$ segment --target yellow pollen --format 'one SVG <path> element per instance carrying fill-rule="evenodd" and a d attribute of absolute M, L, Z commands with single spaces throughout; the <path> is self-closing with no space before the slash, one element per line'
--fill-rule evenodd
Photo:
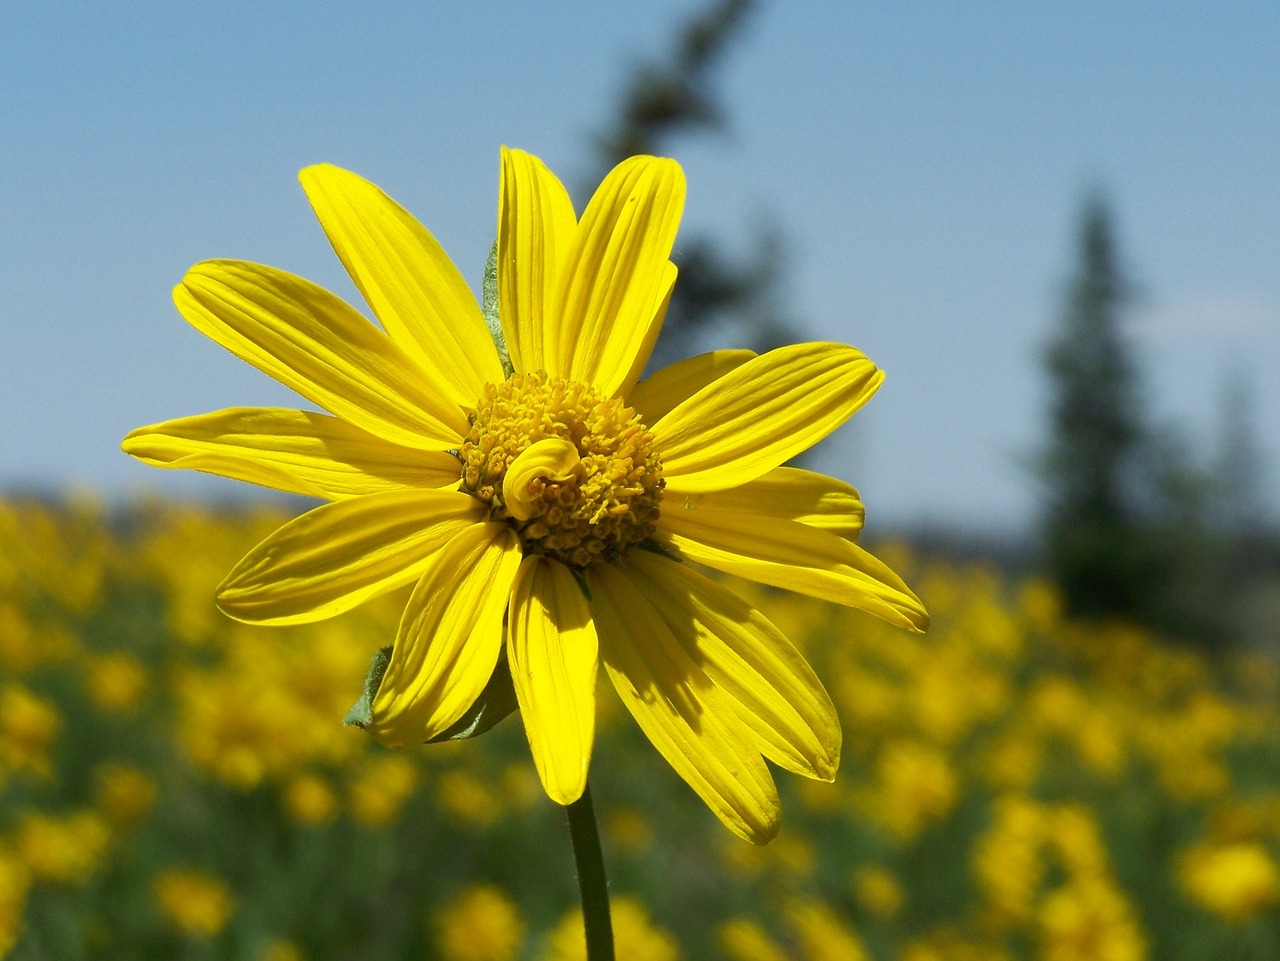
<path fill-rule="evenodd" d="M 612 560 L 653 532 L 664 487 L 661 459 L 653 448 L 653 436 L 635 413 L 617 398 L 606 398 L 589 385 L 551 377 L 540 371 L 515 375 L 500 385 L 488 384 L 469 420 L 471 428 L 458 455 L 462 462 L 462 490 L 489 504 L 491 518 L 507 522 L 520 534 L 525 554 L 545 553 L 577 569 Z"/>

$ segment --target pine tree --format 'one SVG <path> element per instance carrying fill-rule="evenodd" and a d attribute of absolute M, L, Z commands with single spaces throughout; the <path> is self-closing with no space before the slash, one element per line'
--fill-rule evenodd
<path fill-rule="evenodd" d="M 1127 616 L 1145 620 L 1159 586 L 1140 498 L 1143 448 L 1149 442 L 1141 410 L 1137 369 L 1121 327 L 1123 311 L 1132 294 L 1118 263 L 1109 208 L 1096 193 L 1085 201 L 1079 237 L 1079 263 L 1067 292 L 1060 332 L 1046 352 L 1045 363 L 1051 382 L 1049 442 L 1038 465 L 1046 494 L 1043 522 L 1043 545 L 1049 572 L 1063 591 L 1068 613 L 1089 616 Z"/>

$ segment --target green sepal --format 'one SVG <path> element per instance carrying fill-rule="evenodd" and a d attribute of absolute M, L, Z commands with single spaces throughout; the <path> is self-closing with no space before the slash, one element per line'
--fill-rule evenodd
<path fill-rule="evenodd" d="M 480 695 L 460 719 L 443 732 L 426 743 L 432 743 L 473 738 L 485 733 L 517 709 L 518 704 L 507 660 L 504 655 L 499 660 L 489 680 Z"/>
<path fill-rule="evenodd" d="M 497 260 L 498 244 L 496 238 L 488 255 L 483 278 L 482 289 L 482 311 L 492 339 L 499 353 L 505 376 L 510 377 L 514 370 L 502 329 L 499 314 L 499 298 L 497 276 Z"/>
<path fill-rule="evenodd" d="M 388 665 L 392 648 L 388 646 L 380 649 L 373 655 L 367 672 L 362 695 L 347 713 L 342 722 L 346 725 L 366 728 L 372 722 L 372 705 Z"/>

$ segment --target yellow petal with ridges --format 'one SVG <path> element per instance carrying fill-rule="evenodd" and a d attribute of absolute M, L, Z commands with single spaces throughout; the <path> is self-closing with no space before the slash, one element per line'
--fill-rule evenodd
<path fill-rule="evenodd" d="M 840 722 L 830 697 L 804 658 L 776 627 L 742 598 L 686 565 L 641 549 L 628 553 L 629 572 L 686 653 L 734 703 L 735 712 L 763 755 L 791 772 L 827 781 L 833 780 L 839 763 L 841 740 Z"/>
<path fill-rule="evenodd" d="M 422 224 L 376 186 L 353 173 L 326 163 L 303 169 L 298 177 L 332 246 L 391 340 L 420 367 L 424 381 L 453 405 L 473 406 L 485 383 L 499 383 L 503 377 L 501 362 L 472 290 L 445 251 Z"/>
<path fill-rule="evenodd" d="M 680 360 L 661 369 L 648 378 L 638 383 L 625 395 L 628 406 L 636 410 L 645 425 L 655 424 L 673 408 L 711 383 L 757 355 L 754 351 L 743 349 L 727 349 L 712 351 Z"/>
<path fill-rule="evenodd" d="M 230 617 L 253 623 L 282 624 L 316 621 L 342 613 L 379 594 L 416 580 L 442 546 L 464 529 L 487 521 L 485 505 L 464 493 L 445 490 L 406 490 L 367 495 L 323 504 L 283 525 L 249 552 L 227 576 L 216 592 L 218 604 Z"/>
<path fill-rule="evenodd" d="M 595 695 L 598 672 L 598 644 L 595 626 L 583 590 L 569 569 L 556 561 L 533 554 L 523 560 L 512 591 L 508 619 L 508 660 L 530 747 L 541 782 L 551 799 L 566 806 L 579 798 L 585 788 L 594 735 Z"/>
<path fill-rule="evenodd" d="M 778 467 L 754 480 L 730 489 L 703 493 L 673 494 L 664 501 L 663 511 L 710 511 L 735 515 L 740 519 L 743 514 L 763 514 L 780 519 L 796 521 L 856 541 L 862 530 L 865 511 L 857 490 L 842 481 L 822 474 L 796 468 Z"/>
<path fill-rule="evenodd" d="M 745 362 L 689 397 L 651 426 L 662 459 L 668 492 L 686 493 L 722 490 L 753 480 L 821 440 L 851 417 L 874 393 L 884 376 L 859 350 L 839 344 L 810 343 L 778 348 Z"/>
<path fill-rule="evenodd" d="M 554 376 L 568 376 L 568 369 L 555 367 L 558 358 L 549 357 L 543 343 L 546 330 L 560 322 L 553 310 L 553 299 L 576 228 L 576 216 L 568 192 L 542 161 L 526 152 L 504 148 L 501 153 L 502 165 L 499 207 L 497 276 L 499 296 L 499 314 L 511 361 L 517 373 L 545 370 Z"/>
<path fill-rule="evenodd" d="M 673 160 L 641 156 L 625 160 L 608 174 L 585 209 L 567 255 L 554 302 L 555 323 L 545 329 L 545 348 L 549 363 L 568 373 L 568 378 L 591 385 L 611 397 L 645 361 L 652 345 L 665 285 L 669 282 L 668 264 L 684 203 L 685 183 L 681 169 Z"/>
<path fill-rule="evenodd" d="M 919 600 L 889 567 L 855 544 L 833 534 L 793 521 L 759 514 L 664 509 L 654 540 L 687 560 L 748 579 L 867 611 L 897 626 L 921 632 L 927 626 L 928 616 Z"/>
<path fill-rule="evenodd" d="M 674 289 L 678 274 L 678 270 L 674 263 L 668 262 L 665 267 L 663 277 L 659 285 L 659 298 L 652 314 L 652 319 L 647 328 L 644 338 L 635 354 L 631 370 L 616 389 L 616 393 L 624 398 L 632 391 L 644 371 L 662 327 Z"/>
<path fill-rule="evenodd" d="M 387 667 L 371 706 L 371 722 L 364 727 L 387 746 L 402 747 L 424 742 L 445 732 L 474 704 L 492 675 L 502 649 L 503 621 L 513 581 L 521 560 L 518 536 L 504 523 L 488 522 L 468 527 L 436 551 L 408 601 Z"/>
<path fill-rule="evenodd" d="M 678 643 L 650 601 L 617 565 L 600 565 L 588 570 L 592 613 L 598 631 L 601 660 L 619 696 L 653 745 L 728 828 L 747 840 L 763 844 L 776 835 L 780 822 L 780 804 L 771 774 L 759 752 L 736 729 L 732 705 Z"/>
<path fill-rule="evenodd" d="M 392 444 L 327 414 L 281 408 L 233 408 L 138 428 L 125 437 L 121 449 L 151 466 L 173 469 L 192 469 L 261 485 L 280 491 L 330 500 L 407 488 L 442 488 L 458 483 L 461 467 L 455 456 L 444 452 L 415 450 Z"/>
<path fill-rule="evenodd" d="M 457 446 L 468 427 L 463 409 L 442 399 L 424 379 L 423 372 L 384 334 L 339 298 L 313 283 L 274 268 L 238 261 L 208 261 L 192 267 L 174 293 L 175 306 L 194 327 L 251 364 L 324 409 L 385 440 L 410 448 L 444 450 Z"/>

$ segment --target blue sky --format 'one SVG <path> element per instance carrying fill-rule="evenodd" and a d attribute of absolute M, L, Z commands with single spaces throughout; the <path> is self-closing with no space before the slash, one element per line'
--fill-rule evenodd
<path fill-rule="evenodd" d="M 1034 511 L 1035 488 L 1018 463 L 1036 444 L 1046 397 L 1037 354 L 1053 329 L 1083 193 L 1096 184 L 1111 198 L 1123 260 L 1144 294 L 1129 318 L 1153 413 L 1194 450 L 1211 451 L 1218 400 L 1228 375 L 1248 379 L 1274 483 L 1280 459 L 1280 127 L 1280 4 L 874 4 L 772 2 L 756 12 L 721 74 L 730 130 L 677 145 L 690 185 L 684 225 L 745 246 L 760 219 L 778 221 L 792 245 L 784 292 L 804 337 L 854 343 L 888 372 L 881 394 L 823 449 L 819 466 L 861 487 L 872 527 L 930 521 L 978 530 L 1026 522 Z M 498 144 L 528 148 L 574 183 L 591 167 L 587 138 L 604 123 L 628 65 L 663 51 L 674 28 L 698 6 L 671 0 L 629 5 L 562 0 L 521 3 L 39 4 L 19 1 L 0 5 L 0 317 L 5 329 L 0 375 L 0 489 L 90 487 L 121 498 L 146 490 L 187 497 L 236 493 L 233 483 L 147 469 L 118 452 L 119 437 L 136 425 L 227 406 L 294 403 L 291 395 L 186 326 L 168 295 L 189 264 L 213 256 L 259 260 L 305 275 L 356 301 L 295 180 L 299 167 L 325 160 L 361 172 L 419 216 L 477 285 L 495 225 Z"/>

